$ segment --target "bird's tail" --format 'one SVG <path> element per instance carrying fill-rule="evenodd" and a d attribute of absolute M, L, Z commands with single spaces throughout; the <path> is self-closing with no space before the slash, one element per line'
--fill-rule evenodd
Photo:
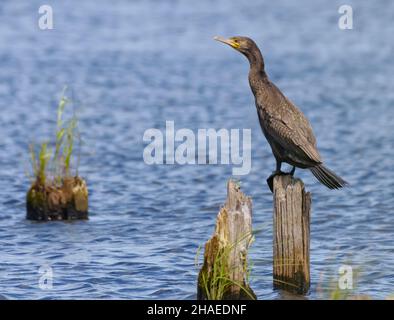
<path fill-rule="evenodd" d="M 315 177 L 323 184 L 330 189 L 338 189 L 348 185 L 348 183 L 340 177 L 330 170 L 321 164 L 313 167 L 309 168 Z"/>

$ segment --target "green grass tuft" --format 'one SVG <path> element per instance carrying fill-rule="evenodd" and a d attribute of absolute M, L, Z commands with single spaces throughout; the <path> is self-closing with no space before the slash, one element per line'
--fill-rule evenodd
<path fill-rule="evenodd" d="M 65 95 L 67 89 L 65 86 L 60 101 L 57 107 L 57 118 L 54 151 L 52 157 L 47 143 L 42 143 L 37 157 L 33 143 L 30 147 L 31 160 L 33 172 L 37 182 L 45 185 L 48 180 L 48 176 L 53 177 L 54 182 L 60 184 L 63 178 L 71 175 L 71 171 L 73 156 L 75 149 L 75 140 L 78 130 L 78 120 L 75 114 L 73 114 L 72 118 L 64 121 L 64 116 L 67 110 L 66 108 L 70 101 Z"/>
<path fill-rule="evenodd" d="M 201 270 L 199 277 L 199 284 L 208 300 L 222 300 L 225 296 L 226 293 L 231 286 L 238 286 L 250 299 L 254 300 L 256 298 L 249 288 L 249 281 L 251 269 L 246 258 L 244 260 L 243 268 L 246 275 L 245 284 L 239 283 L 231 279 L 229 275 L 232 270 L 228 264 L 229 258 L 234 248 L 238 243 L 237 241 L 235 244 L 227 245 L 217 251 L 212 268 L 209 273 L 205 265 Z M 196 265 L 198 268 L 198 260 L 201 250 L 201 245 L 196 252 Z M 241 241 L 252 236 L 249 234 L 239 240 Z"/>
<path fill-rule="evenodd" d="M 39 161 L 38 170 L 37 176 L 41 184 L 45 185 L 46 181 L 46 171 L 47 165 L 50 159 L 50 153 L 48 152 L 47 143 L 42 143 L 40 149 L 38 161 Z"/>

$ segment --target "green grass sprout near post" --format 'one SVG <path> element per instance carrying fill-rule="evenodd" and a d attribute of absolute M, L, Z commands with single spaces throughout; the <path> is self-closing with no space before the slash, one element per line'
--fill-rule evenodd
<path fill-rule="evenodd" d="M 63 126 L 62 116 L 66 105 L 69 101 L 68 100 L 65 96 L 65 92 L 66 88 L 64 88 L 61 99 L 58 106 L 57 113 L 57 126 L 55 147 L 55 151 L 53 159 L 54 159 L 54 165 L 55 177 L 59 175 L 59 161 L 58 161 L 60 154 L 61 148 L 63 141 L 65 130 Z"/>
<path fill-rule="evenodd" d="M 203 289 L 207 300 L 221 300 L 225 299 L 227 291 L 229 290 L 231 286 L 236 286 L 250 299 L 255 301 L 256 297 L 249 286 L 249 282 L 251 271 L 251 267 L 246 258 L 244 260 L 244 264 L 240 267 L 244 270 L 241 271 L 246 275 L 245 280 L 245 284 L 235 281 L 230 278 L 230 273 L 237 270 L 231 268 L 228 262 L 229 258 L 237 244 L 238 243 L 251 237 L 251 235 L 247 233 L 243 238 L 238 240 L 237 243 L 230 245 L 228 244 L 217 251 L 209 272 L 206 268 L 201 269 L 200 276 L 200 285 Z M 198 262 L 201 251 L 201 246 L 199 247 L 196 254 L 196 267 L 199 267 Z"/>
<path fill-rule="evenodd" d="M 74 137 L 78 122 L 76 116 L 74 115 L 72 119 L 71 119 L 67 128 L 66 129 L 66 142 L 64 146 L 64 171 L 66 176 L 69 176 L 70 173 L 71 159 L 73 153 L 74 145 Z"/>
<path fill-rule="evenodd" d="M 36 159 L 36 155 L 34 147 L 35 146 L 34 143 L 31 143 L 29 146 L 31 166 L 32 166 L 33 174 L 35 178 L 35 180 L 38 176 L 38 164 Z"/>
<path fill-rule="evenodd" d="M 86 183 L 83 179 L 78 176 L 78 167 L 74 168 L 76 172 L 73 176 L 72 171 L 75 149 L 75 138 L 78 133 L 78 141 L 81 142 L 78 129 L 78 120 L 75 111 L 70 119 L 64 119 L 68 111 L 67 107 L 70 101 L 66 96 L 67 87 L 65 87 L 57 107 L 57 116 L 55 137 L 54 142 L 53 155 L 48 142 L 42 143 L 38 155 L 33 144 L 30 145 L 30 152 L 33 172 L 35 178 L 27 196 L 27 218 L 35 220 L 70 219 L 87 219 L 88 201 L 88 193 Z M 76 166 L 79 165 L 80 148 L 78 148 L 78 160 Z"/>
<path fill-rule="evenodd" d="M 66 90 L 66 86 L 65 88 L 58 106 L 57 115 L 57 127 L 56 136 L 55 151 L 53 159 L 54 159 L 54 166 L 55 170 L 54 175 L 58 179 L 62 176 L 70 176 L 71 162 L 74 149 L 74 138 L 78 129 L 78 119 L 75 113 L 71 119 L 67 121 L 63 121 L 63 115 L 65 112 L 66 105 L 71 102 L 65 95 Z M 76 167 L 76 172 L 78 170 Z M 79 159 L 78 162 L 79 165 Z"/>
<path fill-rule="evenodd" d="M 39 181 L 42 185 L 45 185 L 46 183 L 46 171 L 47 165 L 50 159 L 50 153 L 48 152 L 47 143 L 42 143 L 41 148 L 39 154 L 39 161 L 38 172 L 37 177 Z"/>

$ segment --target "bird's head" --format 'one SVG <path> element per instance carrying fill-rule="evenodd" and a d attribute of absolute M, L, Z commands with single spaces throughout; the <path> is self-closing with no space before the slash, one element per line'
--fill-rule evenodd
<path fill-rule="evenodd" d="M 214 39 L 218 41 L 226 44 L 230 46 L 236 50 L 249 57 L 255 52 L 259 50 L 255 42 L 251 39 L 247 37 L 239 36 L 235 36 L 227 39 L 219 36 L 215 36 Z"/>

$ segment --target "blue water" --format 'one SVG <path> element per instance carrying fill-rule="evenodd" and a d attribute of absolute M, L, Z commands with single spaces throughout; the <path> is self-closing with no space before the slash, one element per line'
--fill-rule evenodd
<path fill-rule="evenodd" d="M 149 128 L 164 129 L 166 120 L 174 120 L 176 129 L 183 128 L 250 128 L 252 132 L 252 171 L 241 178 L 243 191 L 253 197 L 255 228 L 262 228 L 251 249 L 250 258 L 253 262 L 252 285 L 259 299 L 284 298 L 280 293 L 272 290 L 272 197 L 264 181 L 275 166 L 269 147 L 261 133 L 247 79 L 248 65 L 245 59 L 233 50 L 212 40 L 213 35 L 249 35 L 261 46 L 270 78 L 307 114 L 313 126 L 321 153 L 327 165 L 351 183 L 352 188 L 332 192 L 320 184 L 306 171 L 296 171 L 313 195 L 311 234 L 311 299 L 325 298 L 328 286 L 338 277 L 338 267 L 343 264 L 351 265 L 357 275 L 356 292 L 383 299 L 394 292 L 394 107 L 393 21 L 394 5 L 392 1 L 346 1 L 354 9 L 354 30 L 340 30 L 337 25 L 339 1 L 196 1 L 46 1 L 54 10 L 54 30 L 41 31 L 37 25 L 39 0 L 14 1 L 8 0 L 0 3 L 0 223 L 0 295 L 10 299 L 118 298 L 123 299 L 190 299 L 195 297 L 197 269 L 194 264 L 197 248 L 212 235 L 216 215 L 225 198 L 225 182 L 231 175 L 231 165 L 173 165 L 147 166 L 142 159 L 144 131 Z M 69 93 L 79 111 L 80 123 L 84 144 L 79 173 L 87 179 L 90 193 L 90 220 L 85 222 L 36 223 L 25 220 L 25 194 L 29 186 L 27 149 L 30 142 L 44 139 L 54 132 L 57 100 L 64 85 L 69 85 Z M 47 264 L 53 269 L 53 289 L 40 290 L 38 269 Z"/>

